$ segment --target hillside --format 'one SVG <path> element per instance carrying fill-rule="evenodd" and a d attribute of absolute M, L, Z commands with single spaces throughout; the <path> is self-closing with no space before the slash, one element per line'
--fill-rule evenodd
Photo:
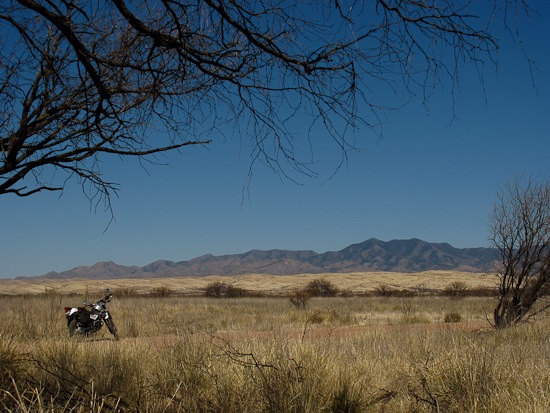
<path fill-rule="evenodd" d="M 142 267 L 136 266 L 123 266 L 111 261 L 97 263 L 91 266 L 82 266 L 61 272 L 51 272 L 38 277 L 49 279 L 69 279 L 74 278 L 97 279 L 148 278 L 224 275 L 260 274 L 283 275 L 326 273 L 338 273 L 384 271 L 393 272 L 418 272 L 432 270 L 447 270 L 471 272 L 489 272 L 493 270 L 496 256 L 496 249 L 486 248 L 455 248 L 446 243 L 430 243 L 418 239 L 382 241 L 373 238 L 361 243 L 351 245 L 341 250 L 318 253 L 308 250 L 301 251 L 281 250 L 253 250 L 245 253 L 217 256 L 209 254 L 186 261 L 175 262 L 164 260 L 156 261 Z"/>

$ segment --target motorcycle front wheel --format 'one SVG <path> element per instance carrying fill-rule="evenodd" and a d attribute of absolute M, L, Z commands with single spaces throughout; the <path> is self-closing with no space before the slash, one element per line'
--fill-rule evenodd
<path fill-rule="evenodd" d="M 118 331 L 114 323 L 111 318 L 107 318 L 109 319 L 105 319 L 105 323 L 108 328 L 110 332 L 115 338 L 117 340 L 119 340 L 119 336 Z"/>

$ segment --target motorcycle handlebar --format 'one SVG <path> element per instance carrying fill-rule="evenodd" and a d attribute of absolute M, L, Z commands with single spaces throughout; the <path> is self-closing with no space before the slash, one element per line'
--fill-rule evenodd
<path fill-rule="evenodd" d="M 90 304 L 85 303 L 85 306 L 90 307 L 94 307 L 103 303 L 110 302 L 112 298 L 112 295 L 110 294 L 99 300 L 94 303 Z"/>

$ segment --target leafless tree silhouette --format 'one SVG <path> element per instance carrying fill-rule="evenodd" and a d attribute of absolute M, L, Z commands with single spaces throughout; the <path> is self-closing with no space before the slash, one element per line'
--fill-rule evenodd
<path fill-rule="evenodd" d="M 493 11 L 482 15 L 476 9 L 476 2 L 449 0 L 435 2 L 383 0 L 342 1 L 250 0 L 159 1 L 137 0 L 4 0 L 0 5 L 0 193 L 27 196 L 42 191 L 62 191 L 70 178 L 77 177 L 87 196 L 108 202 L 118 186 L 102 174 L 102 161 L 109 156 L 134 156 L 144 160 L 156 160 L 155 155 L 193 145 L 204 145 L 231 132 L 251 141 L 251 166 L 260 161 L 286 177 L 292 170 L 307 175 L 316 174 L 300 151 L 300 139 L 313 140 L 317 124 L 329 132 L 343 161 L 356 145 L 347 130 L 362 125 L 376 127 L 379 113 L 388 102 L 374 96 L 402 95 L 411 97 L 420 93 L 426 99 L 443 81 L 458 86 L 460 66 L 465 62 L 480 68 L 486 62 L 494 62 L 498 43 L 488 28 L 496 13 L 510 7 L 512 1 L 495 1 Z M 311 132 L 304 138 L 296 137 L 288 124 L 291 119 L 309 119 Z M 528 10 L 522 0 L 514 4 Z"/>
<path fill-rule="evenodd" d="M 548 297 L 550 293 L 550 182 L 529 177 L 524 183 L 520 178 L 507 185 L 499 192 L 491 218 L 491 241 L 500 253 L 499 282 L 499 300 L 494 312 L 494 323 L 496 327 L 506 327 L 528 319 L 550 307 Z"/>

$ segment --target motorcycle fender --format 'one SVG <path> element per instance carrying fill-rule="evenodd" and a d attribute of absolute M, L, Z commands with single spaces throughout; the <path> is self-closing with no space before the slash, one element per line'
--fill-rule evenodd
<path fill-rule="evenodd" d="M 109 318 L 109 314 L 110 313 L 106 312 L 104 318 L 104 319 L 108 319 Z"/>
<path fill-rule="evenodd" d="M 67 317 L 69 317 L 74 314 L 78 312 L 78 309 L 76 308 L 71 308 L 70 310 L 65 313 Z"/>

